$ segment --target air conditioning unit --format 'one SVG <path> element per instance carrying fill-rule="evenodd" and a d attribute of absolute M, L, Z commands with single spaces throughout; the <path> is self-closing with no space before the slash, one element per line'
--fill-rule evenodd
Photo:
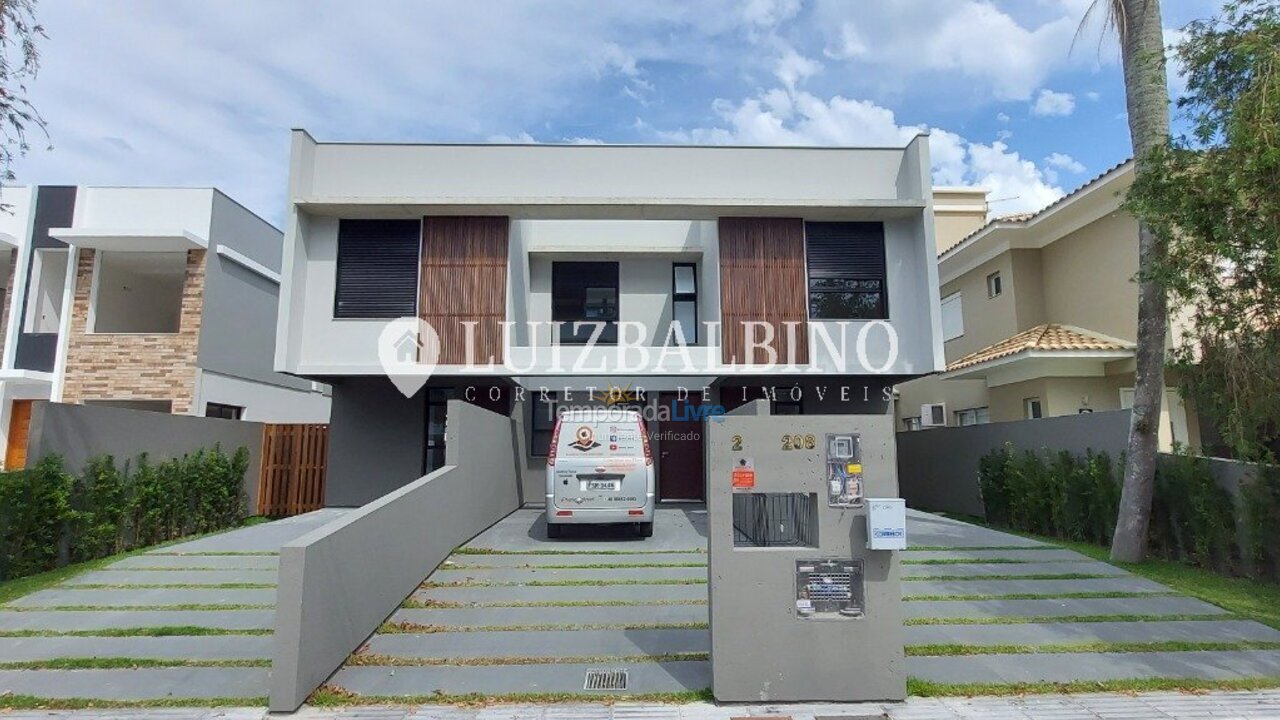
<path fill-rule="evenodd" d="M 946 417 L 946 407 L 945 403 L 938 403 L 936 404 L 925 404 L 921 406 L 921 411 L 920 420 L 922 428 L 943 427 L 947 426 Z"/>

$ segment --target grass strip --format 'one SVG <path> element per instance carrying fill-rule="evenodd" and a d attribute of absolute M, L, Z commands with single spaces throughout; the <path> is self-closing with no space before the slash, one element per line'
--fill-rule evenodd
<path fill-rule="evenodd" d="M 1019 593 L 976 595 L 903 595 L 903 601 L 978 601 L 1001 600 L 1075 599 L 1137 598 L 1178 596 L 1173 592 L 1158 592 L 1154 593 L 1138 592 L 1075 592 L 1073 593 L 1050 593 L 1046 594 L 1032 593 Z"/>
<path fill-rule="evenodd" d="M 423 599 L 410 597 L 400 607 L 408 609 L 456 609 L 479 608 L 538 608 L 561 607 L 620 607 L 643 606 L 688 605 L 706 605 L 707 601 L 703 599 L 634 601 L 628 600 L 540 601 L 488 602 L 465 603 L 431 599 Z"/>
<path fill-rule="evenodd" d="M 1030 645 L 990 645 L 942 644 L 909 645 L 905 648 L 907 656 L 945 657 L 950 656 L 1091 653 L 1142 653 L 1149 652 L 1172 653 L 1208 651 L 1261 650 L 1280 649 L 1280 642 L 1252 641 L 1211 642 L 1164 641 L 1160 642 L 1100 642 Z"/>
<path fill-rule="evenodd" d="M 569 693 L 453 694 L 438 692 L 426 695 L 398 696 L 361 695 L 332 684 L 320 686 L 308 699 L 307 704 L 318 707 L 333 707 L 357 705 L 454 705 L 470 707 L 480 707 L 504 704 L 554 704 L 589 701 L 610 704 L 625 702 L 656 704 L 685 704 L 699 702 L 715 702 L 710 688 L 680 692 L 636 694 L 624 695 L 581 692 Z"/>
<path fill-rule="evenodd" d="M 708 566 L 705 562 L 693 562 L 689 563 L 623 563 L 611 564 L 605 563 L 540 565 L 524 564 L 516 566 L 502 566 L 459 563 L 441 565 L 440 570 L 511 570 L 515 569 L 528 570 L 596 569 L 631 569 L 654 568 L 704 568 Z"/>
<path fill-rule="evenodd" d="M 984 559 L 962 558 L 941 558 L 937 559 L 904 559 L 899 562 L 903 565 L 961 565 L 984 564 L 1035 564 L 1058 563 L 1076 563 L 1087 562 L 1087 559 L 1072 559 L 1068 558 L 1052 559 L 1018 559 L 1000 558 Z"/>
<path fill-rule="evenodd" d="M 0 581 L 0 605 L 37 591 L 51 587 L 83 573 L 104 568 L 123 559 L 148 554 L 179 554 L 154 552 L 158 548 L 170 547 L 202 538 L 214 536 L 249 526 L 259 524 L 264 520 L 255 517 L 246 519 L 240 526 L 205 534 L 190 536 L 106 557 L 75 564 L 21 578 Z"/>
<path fill-rule="evenodd" d="M 150 583 L 128 584 L 93 583 L 66 585 L 63 589 L 74 590 L 106 589 L 110 590 L 129 589 L 273 589 L 278 586 L 274 583 L 259 583 L 231 582 L 229 583 L 201 584 L 183 583 Z"/>
<path fill-rule="evenodd" d="M 908 677 L 907 688 L 909 695 L 921 697 L 955 697 L 1098 693 L 1182 692 L 1196 694 L 1208 691 L 1247 691 L 1280 688 L 1280 677 L 1223 680 L 1204 680 L 1181 678 L 1148 678 L 1099 681 L 1008 683 L 967 683 L 961 684 L 943 683 Z"/>
<path fill-rule="evenodd" d="M 962 581 L 1049 580 L 1114 579 L 1121 576 L 1114 574 L 1084 573 L 1064 573 L 1058 574 L 1044 573 L 1042 574 L 1012 575 L 963 575 L 913 576 L 900 578 L 904 582 Z"/>
<path fill-rule="evenodd" d="M 904 625 L 928 626 L 933 625 L 1003 625 L 1026 624 L 1065 623 L 1143 622 L 1176 622 L 1226 620 L 1237 620 L 1241 618 L 1230 614 L 1212 614 L 1131 615 L 1127 614 L 1099 615 L 1025 616 L 1001 616 L 938 618 L 909 618 L 904 621 Z"/>
<path fill-rule="evenodd" d="M 167 611 L 208 611 L 274 609 L 275 605 L 267 604 L 203 604 L 190 603 L 186 604 L 160 605 L 67 605 L 45 606 L 7 606 L 0 609 L 15 612 L 39 612 L 43 611 L 62 612 L 97 612 L 162 610 Z"/>
<path fill-rule="evenodd" d="M 475 667 L 562 664 L 612 663 L 639 664 L 709 660 L 710 654 L 706 652 L 674 653 L 649 655 L 609 656 L 567 656 L 561 657 L 527 656 L 451 658 L 436 658 L 404 657 L 362 652 L 357 652 L 348 657 L 347 666 L 410 667 Z"/>
<path fill-rule="evenodd" d="M 118 572 L 122 573 L 133 572 L 214 572 L 224 571 L 229 572 L 246 572 L 275 574 L 279 571 L 275 568 L 236 568 L 201 566 L 180 567 L 176 566 L 152 567 L 140 567 L 136 566 L 120 567 L 113 566 L 101 568 L 99 572 Z"/>
<path fill-rule="evenodd" d="M 709 628 L 708 622 L 677 623 L 625 623 L 567 624 L 507 625 L 473 626 L 446 626 L 400 621 L 383 623 L 376 632 L 380 634 L 428 634 L 462 632 L 537 632 L 603 630 L 642 630 L 675 629 L 705 630 Z"/>
<path fill-rule="evenodd" d="M 49 630 L 0 630 L 0 637 L 168 637 L 191 636 L 260 636 L 273 634 L 272 629 L 254 628 L 248 629 L 216 628 L 197 626 L 155 626 L 157 627 L 113 628 L 65 631 Z"/>
<path fill-rule="evenodd" d="M 200 660 L 153 658 L 110 657 L 64 657 L 31 661 L 9 662 L 0 662 L 0 670 L 72 670 L 95 669 L 125 669 L 191 667 L 237 668 L 269 667 L 272 662 L 268 659 Z"/>
<path fill-rule="evenodd" d="M 691 550 L 502 550 L 498 549 L 462 547 L 454 550 L 452 555 L 534 555 L 538 556 L 607 555 L 659 555 L 668 554 L 706 555 L 707 551 L 703 549 Z"/>
<path fill-rule="evenodd" d="M 215 551 L 193 552 L 157 552 L 151 551 L 144 554 L 160 556 L 198 557 L 217 556 L 279 556 L 279 551 Z"/>
<path fill-rule="evenodd" d="M 1020 551 L 1027 550 L 1053 550 L 1062 549 L 1051 545 L 1043 544 L 1030 546 L 1018 545 L 965 546 L 911 546 L 904 552 L 908 553 L 913 552 L 938 551 L 954 552 L 959 551 L 995 551 L 1016 550 Z"/>
<path fill-rule="evenodd" d="M 571 587 L 594 586 L 636 586 L 659 585 L 705 585 L 709 582 L 701 577 L 694 579 L 634 579 L 612 580 L 560 580 L 517 582 L 480 582 L 472 580 L 465 580 L 446 582 L 424 582 L 419 587 L 423 589 L 486 587 Z"/>
<path fill-rule="evenodd" d="M 28 695 L 0 694 L 0 711 L 21 710 L 57 710 L 112 709 L 176 708 L 199 707 L 265 707 L 268 701 L 267 697 L 221 698 L 166 698 L 117 701 L 92 698 L 50 698 Z"/>
<path fill-rule="evenodd" d="M 987 525 L 970 519 L 969 523 L 1052 544 L 1058 548 L 1071 550 L 1097 561 L 1107 562 L 1139 576 L 1162 584 L 1180 593 L 1215 605 L 1243 617 L 1280 630 L 1280 583 L 1262 581 L 1243 577 L 1230 577 L 1175 561 L 1159 559 L 1149 559 L 1139 563 L 1110 562 L 1109 549 L 1082 542 L 1056 539 Z"/>

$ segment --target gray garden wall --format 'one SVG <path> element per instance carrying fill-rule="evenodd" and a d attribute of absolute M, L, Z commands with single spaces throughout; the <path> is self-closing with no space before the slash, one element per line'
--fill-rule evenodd
<path fill-rule="evenodd" d="M 511 419 L 456 400 L 448 402 L 446 429 L 446 466 L 394 491 L 287 545 L 281 549 L 270 695 L 271 711 L 292 711 L 301 705 L 454 549 L 518 508 L 519 496 Z"/>
<path fill-rule="evenodd" d="M 1055 451 L 1066 450 L 1081 456 L 1090 450 L 1109 453 L 1117 462 L 1125 450 L 1130 420 L 1130 411 L 1124 410 L 951 428 L 940 428 L 897 433 L 899 482 L 901 494 L 913 508 L 984 516 L 978 483 L 978 463 L 980 458 L 1008 442 L 1018 451 L 1045 448 Z"/>
<path fill-rule="evenodd" d="M 143 453 L 157 461 L 177 457 L 217 445 L 229 454 L 242 446 L 249 450 L 250 462 L 244 484 L 249 508 L 256 508 L 263 426 L 259 423 L 98 406 L 39 401 L 33 404 L 27 456 L 31 465 L 43 456 L 53 453 L 61 455 L 68 472 L 78 473 L 89 458 L 102 455 L 113 455 L 119 466 Z"/>

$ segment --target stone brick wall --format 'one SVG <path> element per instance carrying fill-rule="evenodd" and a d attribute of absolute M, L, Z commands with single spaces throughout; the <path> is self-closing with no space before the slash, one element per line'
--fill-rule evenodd
<path fill-rule="evenodd" d="M 87 328 L 94 263 L 94 250 L 80 250 L 67 355 L 63 402 L 80 403 L 86 400 L 170 400 L 173 413 L 188 414 L 194 401 L 197 348 L 200 329 L 205 275 L 205 250 L 188 250 L 179 332 L 175 334 L 90 334 Z"/>
<path fill-rule="evenodd" d="M 9 324 L 10 310 L 13 304 L 12 296 L 15 290 L 15 282 L 18 258 L 18 250 L 13 248 L 10 252 L 10 259 L 7 277 L 3 278 L 4 297 L 2 307 L 0 307 L 0 357 L 3 356 Z"/>

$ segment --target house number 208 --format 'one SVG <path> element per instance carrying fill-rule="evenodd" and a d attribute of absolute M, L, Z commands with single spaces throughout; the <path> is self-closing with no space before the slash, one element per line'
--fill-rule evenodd
<path fill-rule="evenodd" d="M 811 450 L 816 448 L 816 437 L 812 434 L 802 435 L 794 435 L 784 434 L 781 439 L 782 443 L 782 450 L 786 451 L 797 450 Z"/>

